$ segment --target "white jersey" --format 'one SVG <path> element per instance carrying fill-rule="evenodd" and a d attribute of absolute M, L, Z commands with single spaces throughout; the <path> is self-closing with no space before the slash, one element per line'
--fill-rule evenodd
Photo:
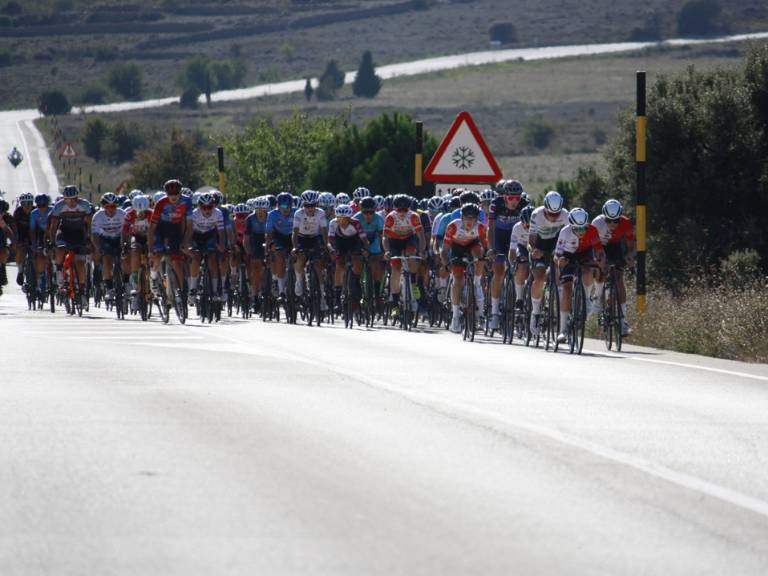
<path fill-rule="evenodd" d="M 316 208 L 311 216 L 303 207 L 294 213 L 293 226 L 293 230 L 298 232 L 299 236 L 313 237 L 319 235 L 322 229 L 327 229 L 327 223 L 326 216 L 323 210 Z"/>
<path fill-rule="evenodd" d="M 511 233 L 510 247 L 516 249 L 517 245 L 527 246 L 529 238 L 530 233 L 530 229 L 526 229 L 526 228 L 520 220 L 514 226 Z"/>
<path fill-rule="evenodd" d="M 613 235 L 613 231 L 609 229 L 604 215 L 600 213 L 600 215 L 593 219 L 592 223 L 598 231 L 600 239 L 603 245 L 608 244 L 611 239 Z"/>
<path fill-rule="evenodd" d="M 543 206 L 535 209 L 532 214 L 529 234 L 534 235 L 543 240 L 551 240 L 556 238 L 562 228 L 568 224 L 569 211 L 563 208 L 555 221 L 546 218 L 545 213 L 545 209 Z"/>
<path fill-rule="evenodd" d="M 223 214 L 219 208 L 215 207 L 207 214 L 199 208 L 196 208 L 192 213 L 192 225 L 193 233 L 200 234 L 204 234 L 209 233 L 215 230 L 222 231 L 224 230 L 224 223 Z"/>
<path fill-rule="evenodd" d="M 92 232 L 92 236 L 96 237 L 98 236 L 112 238 L 117 238 L 121 236 L 125 221 L 126 213 L 122 208 L 117 208 L 112 216 L 108 216 L 104 209 L 99 210 L 93 217 L 91 226 Z"/>

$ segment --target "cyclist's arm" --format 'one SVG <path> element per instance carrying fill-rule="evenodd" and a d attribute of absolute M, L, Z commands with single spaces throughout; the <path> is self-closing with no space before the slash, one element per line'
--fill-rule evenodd
<path fill-rule="evenodd" d="M 419 229 L 417 232 L 417 235 L 419 247 L 419 255 L 424 254 L 426 247 L 425 237 L 423 229 Z"/>
<path fill-rule="evenodd" d="M 52 243 L 54 239 L 53 237 L 54 233 L 58 228 L 59 218 L 56 216 L 51 215 L 49 219 L 48 226 L 46 230 L 46 240 L 51 243 Z"/>

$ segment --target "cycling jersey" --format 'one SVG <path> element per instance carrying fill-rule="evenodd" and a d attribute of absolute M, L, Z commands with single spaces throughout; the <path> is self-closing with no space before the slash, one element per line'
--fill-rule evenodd
<path fill-rule="evenodd" d="M 84 230 L 86 218 L 92 214 L 93 208 L 91 204 L 86 200 L 78 197 L 75 206 L 70 208 L 64 199 L 56 203 L 52 211 L 51 216 L 59 219 L 58 225 L 60 229 L 77 230 Z"/>
<path fill-rule="evenodd" d="M 560 212 L 556 220 L 552 221 L 546 218 L 544 206 L 535 209 L 531 216 L 530 235 L 535 235 L 542 240 L 552 240 L 556 239 L 561 229 L 568 224 L 569 211 L 563 208 Z"/>
<path fill-rule="evenodd" d="M 510 246 L 520 246 L 527 247 L 530 233 L 530 229 L 526 229 L 522 222 L 517 222 L 514 226 L 511 233 Z"/>
<path fill-rule="evenodd" d="M 330 223 L 329 227 L 328 236 L 330 238 L 349 238 L 358 237 L 362 239 L 366 236 L 362 226 L 359 221 L 353 218 L 350 218 L 345 226 L 341 226 L 338 218 L 334 218 Z"/>
<path fill-rule="evenodd" d="M 365 233 L 369 243 L 369 250 L 371 254 L 380 254 L 382 250 L 380 239 L 384 226 L 384 219 L 379 213 L 375 213 L 372 218 L 370 223 L 367 223 L 362 212 L 355 215 L 354 219 L 360 223 L 362 228 Z"/>
<path fill-rule="evenodd" d="M 146 237 L 149 227 L 152 211 L 148 210 L 140 214 L 130 208 L 126 213 L 124 225 L 124 231 L 127 235 L 143 237 Z"/>
<path fill-rule="evenodd" d="M 239 245 L 243 243 L 246 230 L 246 222 L 247 214 L 236 214 L 233 220 L 233 225 L 235 233 L 235 240 Z"/>
<path fill-rule="evenodd" d="M 180 225 L 186 221 L 190 220 L 193 209 L 192 203 L 190 198 L 186 196 L 180 196 L 179 200 L 176 204 L 172 204 L 167 196 L 158 201 L 154 208 L 151 219 L 151 223 L 156 223 L 176 225 Z"/>
<path fill-rule="evenodd" d="M 602 244 L 600 241 L 598 230 L 594 225 L 588 224 L 585 233 L 580 237 L 575 234 L 573 230 L 573 226 L 569 224 L 560 231 L 555 252 L 557 256 L 568 255 L 577 255 L 591 250 L 602 251 Z"/>
<path fill-rule="evenodd" d="M 447 227 L 443 243 L 444 247 L 449 248 L 455 245 L 464 246 L 468 246 L 479 242 L 486 250 L 488 246 L 487 233 L 487 226 L 483 223 L 476 220 L 471 228 L 467 229 L 461 220 L 454 220 Z"/>
<path fill-rule="evenodd" d="M 192 213 L 192 227 L 193 233 L 198 235 L 211 233 L 217 230 L 224 231 L 224 222 L 222 210 L 215 207 L 207 213 L 199 208 L 196 208 Z"/>
<path fill-rule="evenodd" d="M 267 230 L 268 219 L 259 220 L 259 219 L 256 213 L 254 213 L 249 215 L 246 219 L 246 234 L 250 235 L 261 234 L 265 234 Z"/>
<path fill-rule="evenodd" d="M 30 217 L 30 213 L 26 212 L 22 206 L 18 206 L 14 212 L 13 216 L 15 223 L 15 233 L 17 241 L 24 243 L 29 242 Z"/>
<path fill-rule="evenodd" d="M 30 215 L 30 232 L 34 238 L 39 240 L 46 231 L 49 218 L 53 210 L 50 206 L 43 210 L 38 209 L 40 208 L 35 208 Z"/>
<path fill-rule="evenodd" d="M 528 201 L 521 197 L 516 209 L 512 210 L 508 208 L 504 196 L 499 196 L 491 203 L 490 207 L 489 220 L 494 221 L 496 230 L 504 230 L 511 231 L 520 218 L 520 214 L 523 208 L 528 207 Z"/>
<path fill-rule="evenodd" d="M 387 215 L 384 224 L 383 234 L 391 239 L 406 239 L 416 234 L 422 230 L 422 226 L 420 218 L 418 214 L 410 210 L 402 214 L 394 210 Z"/>
<path fill-rule="evenodd" d="M 421 223 L 425 236 L 431 235 L 432 231 L 432 220 L 428 212 L 418 212 Z"/>
<path fill-rule="evenodd" d="M 461 208 L 458 208 L 451 212 L 451 216 L 450 221 L 461 218 Z M 480 212 L 478 219 L 478 222 L 487 223 L 487 218 L 485 210 L 484 211 L 481 207 Z"/>
<path fill-rule="evenodd" d="M 605 216 L 601 214 L 594 219 L 591 223 L 597 228 L 602 245 L 616 244 L 624 240 L 629 242 L 634 241 L 633 229 L 632 224 L 629 218 L 622 215 L 619 220 L 618 224 L 614 230 L 609 229 Z"/>
<path fill-rule="evenodd" d="M 98 211 L 94 216 L 92 220 L 91 229 L 93 237 L 98 237 L 119 238 L 124 228 L 126 212 L 118 207 L 110 217 L 104 209 Z"/>
<path fill-rule="evenodd" d="M 292 208 L 287 216 L 282 213 L 279 209 L 275 209 L 269 212 L 266 223 L 266 233 L 277 233 L 285 236 L 289 236 L 292 234 L 294 217 L 296 213 L 296 209 Z"/>
<path fill-rule="evenodd" d="M 298 231 L 299 236 L 308 237 L 313 237 L 319 235 L 322 229 L 327 229 L 327 223 L 324 211 L 315 208 L 311 215 L 305 208 L 297 210 L 293 219 L 293 230 Z"/>

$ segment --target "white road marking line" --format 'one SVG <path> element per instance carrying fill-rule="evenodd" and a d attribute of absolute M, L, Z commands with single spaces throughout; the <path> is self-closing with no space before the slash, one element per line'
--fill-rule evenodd
<path fill-rule="evenodd" d="M 34 173 L 33 165 L 26 139 L 24 135 L 20 124 L 22 120 L 20 120 L 15 123 L 20 134 L 26 157 L 33 184 L 35 191 L 35 196 L 39 193 L 36 179 Z"/>

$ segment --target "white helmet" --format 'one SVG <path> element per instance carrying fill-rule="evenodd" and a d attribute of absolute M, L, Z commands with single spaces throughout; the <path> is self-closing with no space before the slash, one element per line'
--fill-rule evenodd
<path fill-rule="evenodd" d="M 153 200 L 155 204 L 159 202 L 162 199 L 166 197 L 166 193 L 163 191 L 156 191 L 153 196 Z"/>
<path fill-rule="evenodd" d="M 138 189 L 133 189 L 128 195 L 128 199 L 132 200 L 136 197 L 144 194 L 142 191 Z"/>
<path fill-rule="evenodd" d="M 602 208 L 602 212 L 606 219 L 613 220 L 619 219 L 623 212 L 623 209 L 621 204 L 618 200 L 614 199 L 610 199 L 605 202 Z"/>
<path fill-rule="evenodd" d="M 353 197 L 355 201 L 359 201 L 363 198 L 372 196 L 372 195 L 369 189 L 365 187 L 357 187 L 353 192 Z"/>
<path fill-rule="evenodd" d="M 345 204 L 349 204 L 350 202 L 350 198 L 348 194 L 341 192 L 343 193 L 338 193 L 336 196 L 336 205 Z"/>
<path fill-rule="evenodd" d="M 563 207 L 564 203 L 563 198 L 559 192 L 555 191 L 549 191 L 544 198 L 544 207 L 547 212 L 552 213 L 560 213 Z"/>
<path fill-rule="evenodd" d="M 135 195 L 131 201 L 131 204 L 135 212 L 143 212 L 149 210 L 150 206 L 150 200 L 148 196 L 142 195 Z"/>
<path fill-rule="evenodd" d="M 335 207 L 335 217 L 353 217 L 353 211 L 351 207 L 347 204 L 342 204 Z"/>
<path fill-rule="evenodd" d="M 234 206 L 233 213 L 236 214 L 249 214 L 251 210 L 250 209 L 245 203 L 241 203 Z"/>
<path fill-rule="evenodd" d="M 321 207 L 325 209 L 326 208 L 330 208 L 335 206 L 336 202 L 335 198 L 333 194 L 329 192 L 321 192 L 318 202 Z"/>
<path fill-rule="evenodd" d="M 261 196 L 263 197 L 256 198 L 254 202 L 254 210 L 270 210 L 270 200 L 265 196 Z"/>
<path fill-rule="evenodd" d="M 569 218 L 569 222 L 572 226 L 579 227 L 583 227 L 588 224 L 589 218 L 587 211 L 582 208 L 575 208 L 570 211 Z"/>
<path fill-rule="evenodd" d="M 492 202 L 499 195 L 491 188 L 487 188 L 480 193 L 480 199 L 482 203 L 487 202 Z"/>

